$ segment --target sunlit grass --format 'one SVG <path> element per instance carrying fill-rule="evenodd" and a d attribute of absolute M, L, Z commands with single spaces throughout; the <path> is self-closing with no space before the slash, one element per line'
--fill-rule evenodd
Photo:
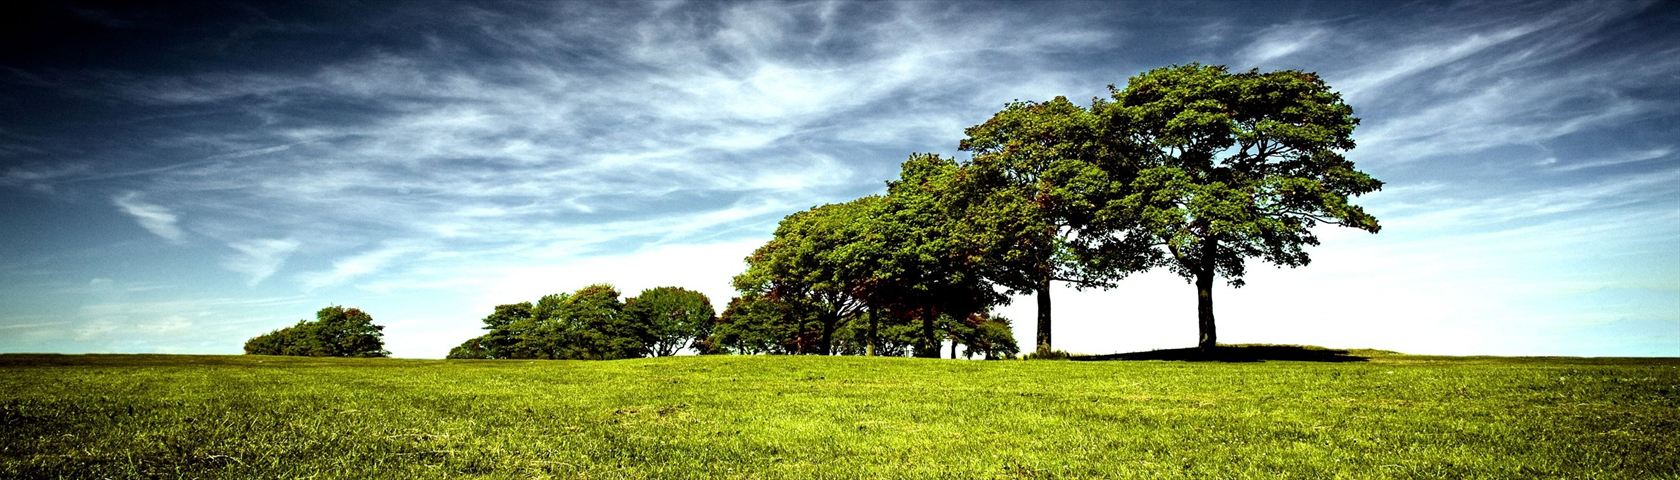
<path fill-rule="evenodd" d="M 0 477 L 470 477 L 1033 478 L 1289 477 L 1428 478 L 1506 477 L 1645 478 L 1680 475 L 1680 362 L 1672 360 L 1466 359 L 1378 355 L 1367 362 L 998 362 L 842 357 L 687 357 L 621 361 L 453 361 L 183 356 L 0 356 Z"/>

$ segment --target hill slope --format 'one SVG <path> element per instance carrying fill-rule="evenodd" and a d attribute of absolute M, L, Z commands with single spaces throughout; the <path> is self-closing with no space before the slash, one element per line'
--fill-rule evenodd
<path fill-rule="evenodd" d="M 998 362 L 840 357 L 688 357 L 605 362 L 523 361 L 456 361 L 173 356 L 38 356 L 0 355 L 0 477 L 173 476 L 247 478 L 276 477 L 742 477 L 765 478 L 991 477 L 1028 478 L 1296 477 L 1429 478 L 1565 476 L 1646 478 L 1680 473 L 1680 362 L 1672 360 L 1460 359 L 1384 355 L 1351 363 Z"/>

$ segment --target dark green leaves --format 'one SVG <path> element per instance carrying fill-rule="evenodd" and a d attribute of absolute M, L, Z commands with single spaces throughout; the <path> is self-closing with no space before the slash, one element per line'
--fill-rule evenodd
<path fill-rule="evenodd" d="M 1124 90 L 1111 90 L 1113 101 L 1099 105 L 1105 137 L 1122 142 L 1111 149 L 1128 153 L 1124 160 L 1139 170 L 1123 198 L 1110 204 L 1104 218 L 1130 218 L 1168 252 L 1167 266 L 1189 277 L 1210 263 L 1235 284 L 1244 272 L 1242 258 L 1257 257 L 1278 265 L 1301 266 L 1311 261 L 1302 247 L 1318 244 L 1312 229 L 1321 224 L 1347 226 L 1375 232 L 1380 229 L 1376 219 L 1348 201 L 1350 197 L 1378 190 L 1383 183 L 1356 169 L 1341 154 L 1354 146 L 1351 135 L 1358 122 L 1349 106 L 1314 73 L 1295 71 L 1228 73 L 1223 66 L 1189 65 L 1151 70 L 1133 78 Z M 1217 243 L 1215 258 L 1206 258 L 1196 246 L 1209 241 Z"/>
<path fill-rule="evenodd" d="M 382 326 L 372 324 L 372 317 L 359 309 L 331 306 L 319 310 L 315 321 L 301 321 L 295 325 L 252 338 L 244 346 L 245 354 L 303 356 L 384 357 L 390 354 L 383 349 Z"/>
<path fill-rule="evenodd" d="M 708 298 L 703 293 L 676 287 L 658 287 L 645 290 L 635 297 L 626 301 L 624 311 L 646 331 L 648 353 L 655 356 L 670 356 L 691 345 L 695 339 L 707 337 L 716 314 Z"/>

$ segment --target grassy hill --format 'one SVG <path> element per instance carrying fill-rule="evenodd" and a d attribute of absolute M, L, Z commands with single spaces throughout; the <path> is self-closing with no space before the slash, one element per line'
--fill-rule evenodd
<path fill-rule="evenodd" d="M 1418 357 L 1375 353 L 1366 362 L 996 361 L 992 362 L 850 357 L 689 357 L 603 362 L 549 361 L 453 361 L 202 356 L 0 356 L 0 478 L 169 476 L 247 478 L 569 477 L 642 478 L 1107 478 L 1240 477 L 1476 478 L 1480 477 L 1675 478 L 1680 468 L 1680 360 Z"/>

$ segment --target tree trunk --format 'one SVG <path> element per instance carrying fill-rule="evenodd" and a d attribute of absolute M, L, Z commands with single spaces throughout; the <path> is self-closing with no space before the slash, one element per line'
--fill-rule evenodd
<path fill-rule="evenodd" d="M 1203 241 L 1202 250 L 1195 280 L 1197 290 L 1199 339 L 1197 348 L 1205 352 L 1212 351 L 1216 346 L 1217 339 L 1212 296 L 1212 290 L 1216 274 L 1215 269 L 1217 254 L 1217 240 L 1209 238 Z"/>
<path fill-rule="evenodd" d="M 939 342 L 936 336 L 936 316 L 924 314 L 923 318 L 922 333 L 921 337 L 918 342 L 916 356 L 920 358 L 939 358 Z"/>
<path fill-rule="evenodd" d="M 950 359 L 955 360 L 957 357 L 957 350 L 958 342 L 953 338 L 951 342 L 950 353 Z"/>
<path fill-rule="evenodd" d="M 1036 347 L 1038 351 L 1049 351 L 1051 347 L 1051 306 L 1050 281 L 1047 275 L 1040 283 L 1037 289 L 1037 332 Z"/>
<path fill-rule="evenodd" d="M 839 321 L 838 315 L 824 320 L 819 347 L 824 355 L 834 355 L 832 342 L 833 334 Z"/>
<path fill-rule="evenodd" d="M 871 307 L 868 313 L 869 314 L 868 335 L 866 350 L 866 356 L 875 356 L 878 341 L 877 330 L 878 324 L 877 311 Z"/>

